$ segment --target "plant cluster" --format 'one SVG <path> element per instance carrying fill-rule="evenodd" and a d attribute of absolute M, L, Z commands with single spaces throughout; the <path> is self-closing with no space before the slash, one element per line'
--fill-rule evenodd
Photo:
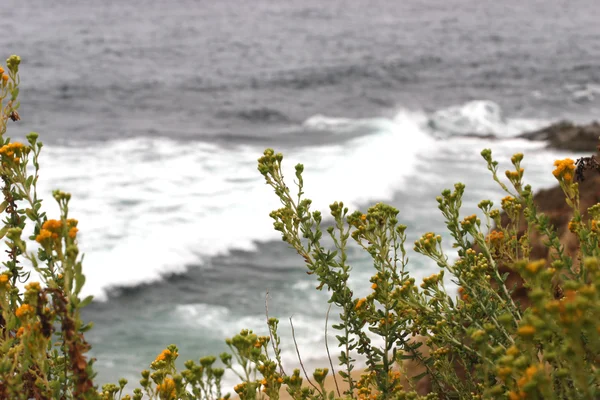
<path fill-rule="evenodd" d="M 0 399 L 227 399 L 221 383 L 227 369 L 242 382 L 233 388 L 239 399 L 278 399 L 283 389 L 294 399 L 594 399 L 600 397 L 600 203 L 581 213 L 577 180 L 584 172 L 572 159 L 558 160 L 553 172 L 573 213 L 569 229 L 580 243 L 578 254 L 567 254 L 548 218 L 537 211 L 531 186 L 523 184 L 522 153 L 512 156 L 513 169 L 506 171 L 507 184 L 502 182 L 490 150 L 481 153 L 493 178 L 506 193 L 497 209 L 489 199 L 479 202 L 480 215 L 460 216 L 465 185 L 457 183 L 452 190 L 444 190 L 437 200 L 458 257 L 453 262 L 443 249 L 441 235 L 429 231 L 414 243 L 414 250 L 432 260 L 440 271 L 418 282 L 407 272 L 406 227 L 398 221 L 399 210 L 381 203 L 365 210 L 352 212 L 341 202 L 331 203 L 327 220 L 304 195 L 303 165 L 295 167 L 297 191 L 293 193 L 282 177 L 282 155 L 268 148 L 258 162 L 258 169 L 283 205 L 270 214 L 283 240 L 302 257 L 310 274 L 316 276 L 318 290 L 328 290 L 330 304 L 339 310 L 339 322 L 334 325 L 339 351 L 337 373 L 331 356 L 329 368 L 316 369 L 310 378 L 303 367 L 287 374 L 282 363 L 277 319 L 267 317 L 268 337 L 245 330 L 226 341 L 231 352 L 220 354 L 221 367 L 216 366 L 216 357 L 204 357 L 177 368 L 178 349 L 174 344 L 163 350 L 141 375 L 139 387 L 124 395 L 126 380 L 100 387 L 94 384 L 93 360 L 85 356 L 90 347 L 83 334 L 92 327 L 81 320 L 80 312 L 93 298 L 79 298 L 85 280 L 78 244 L 78 222 L 69 215 L 70 194 L 58 191 L 52 193 L 60 211 L 50 219 L 43 210 L 37 191 L 42 144 L 35 133 L 28 134 L 26 143 L 13 142 L 5 135 L 8 122 L 19 120 L 19 57 L 11 56 L 0 70 L 0 175 L 2 182 L 2 222 L 0 231 L 7 253 L 0 276 Z M 357 298 L 348 284 L 352 269 L 348 260 L 350 246 L 358 246 L 369 254 L 373 265 L 370 294 Z M 528 291 L 528 305 L 517 302 L 501 268 L 505 265 L 521 276 Z M 550 260 L 530 259 L 532 230 L 543 236 L 550 251 Z M 358 354 L 366 360 L 366 368 L 359 379 L 353 374 Z M 460 287 L 458 296 L 449 293 L 444 287 L 444 274 Z M 427 382 L 430 394 L 420 396 L 414 389 L 417 382 Z M 408 372 L 415 365 L 421 365 L 425 372 L 413 377 Z M 324 383 L 329 375 L 336 381 L 332 391 Z M 501 212 L 507 216 L 509 223 L 501 224 Z M 345 382 L 342 390 L 337 380 Z"/>

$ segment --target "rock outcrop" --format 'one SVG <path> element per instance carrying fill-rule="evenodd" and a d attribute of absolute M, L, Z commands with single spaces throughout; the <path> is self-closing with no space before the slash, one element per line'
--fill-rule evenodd
<path fill-rule="evenodd" d="M 536 131 L 521 134 L 517 137 L 538 141 L 547 141 L 549 148 L 573 151 L 578 152 L 593 152 L 598 144 L 600 135 L 600 123 L 595 122 L 585 125 L 577 125 L 567 121 L 561 121 Z"/>

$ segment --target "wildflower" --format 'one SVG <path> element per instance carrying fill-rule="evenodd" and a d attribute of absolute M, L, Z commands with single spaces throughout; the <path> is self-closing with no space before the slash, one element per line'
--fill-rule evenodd
<path fill-rule="evenodd" d="M 167 361 L 174 358 L 178 355 L 177 353 L 173 353 L 171 350 L 167 349 L 165 349 L 156 357 L 155 362 L 160 361 Z"/>
<path fill-rule="evenodd" d="M 234 391 L 239 394 L 245 392 L 246 382 L 241 382 L 243 383 L 238 384 L 235 386 L 234 387 Z"/>
<path fill-rule="evenodd" d="M 461 225 L 464 229 L 468 229 L 471 226 L 478 222 L 477 218 L 478 217 L 474 214 L 467 217 L 466 216 L 462 222 L 461 220 Z"/>
<path fill-rule="evenodd" d="M 31 282 L 25 286 L 25 289 L 28 291 L 35 292 L 39 292 L 41 289 L 40 283 L 38 282 Z"/>
<path fill-rule="evenodd" d="M 43 223 L 42 228 L 45 229 L 52 231 L 56 231 L 62 228 L 62 222 L 59 220 L 50 219 L 48 220 L 47 220 Z"/>
<path fill-rule="evenodd" d="M 526 337 L 530 337 L 534 335 L 536 331 L 536 328 L 531 325 L 525 325 L 518 328 L 517 333 L 521 336 Z"/>
<path fill-rule="evenodd" d="M 20 156 L 29 151 L 29 149 L 23 144 L 19 142 L 13 142 L 15 143 L 10 143 L 3 145 L 0 149 L 0 155 L 13 161 L 18 157 L 20 161 Z"/>
<path fill-rule="evenodd" d="M 46 229 L 41 229 L 40 233 L 36 236 L 36 240 L 38 243 L 42 243 L 43 241 L 52 237 L 52 232 Z"/>
<path fill-rule="evenodd" d="M 513 345 L 506 350 L 506 354 L 514 357 L 515 356 L 519 354 L 519 350 L 517 347 Z"/>
<path fill-rule="evenodd" d="M 498 375 L 503 379 L 506 379 L 512 372 L 512 368 L 510 367 L 499 367 L 497 370 Z"/>
<path fill-rule="evenodd" d="M 517 384 L 520 388 L 522 387 L 533 379 L 537 373 L 538 373 L 539 369 L 537 366 L 531 365 L 526 369 L 525 374 L 524 376 L 520 378 L 517 382 Z"/>
<path fill-rule="evenodd" d="M 511 158 L 511 162 L 514 164 L 518 163 L 518 162 L 522 161 L 523 157 L 524 157 L 523 153 L 515 153 Z"/>
<path fill-rule="evenodd" d="M 376 290 L 378 286 L 377 283 L 373 283 L 371 287 L 373 290 Z"/>
<path fill-rule="evenodd" d="M 575 164 L 573 160 L 569 158 L 566 158 L 562 160 L 556 160 L 554 163 L 555 169 L 552 174 L 558 179 L 563 179 L 565 182 L 570 183 L 573 177 L 573 173 L 575 169 Z"/>
<path fill-rule="evenodd" d="M 28 304 L 24 304 L 17 308 L 16 312 L 15 310 L 15 315 L 19 318 L 23 318 L 28 315 L 32 313 L 33 313 L 34 310 L 32 306 Z"/>
<path fill-rule="evenodd" d="M 156 390 L 159 395 L 161 400 L 172 400 L 176 399 L 176 391 L 175 382 L 170 378 L 165 378 L 162 383 L 158 385 Z"/>
<path fill-rule="evenodd" d="M 1 274 L 0 277 L 0 284 L 7 284 L 9 280 L 9 276 L 5 274 Z"/>
<path fill-rule="evenodd" d="M 510 400 L 520 400 L 524 398 L 519 394 L 517 392 L 511 391 L 508 395 Z"/>
<path fill-rule="evenodd" d="M 527 264 L 525 268 L 527 269 L 530 273 L 535 274 L 545 265 L 545 260 L 539 260 L 537 261 L 531 262 Z"/>
<path fill-rule="evenodd" d="M 497 243 L 503 240 L 504 238 L 504 233 L 501 231 L 493 231 L 489 233 L 488 238 L 492 243 Z"/>
<path fill-rule="evenodd" d="M 69 236 L 71 239 L 75 239 L 79 228 L 73 227 L 69 229 Z"/>
<path fill-rule="evenodd" d="M 365 214 L 362 214 L 360 217 L 360 218 L 363 222 L 366 221 L 367 217 Z"/>
<path fill-rule="evenodd" d="M 511 205 L 511 204 L 515 202 L 515 198 L 511 196 L 505 196 L 501 201 L 502 208 L 504 209 Z"/>
<path fill-rule="evenodd" d="M 4 74 L 2 76 L 2 84 L 5 85 L 7 84 L 9 77 L 8 75 Z"/>
<path fill-rule="evenodd" d="M 571 220 L 568 224 L 568 230 L 571 232 L 576 233 L 578 225 L 576 221 Z"/>
<path fill-rule="evenodd" d="M 362 298 L 358 300 L 356 304 L 355 309 L 356 310 L 360 309 L 366 301 L 366 298 Z"/>
<path fill-rule="evenodd" d="M 505 174 L 506 174 L 507 178 L 511 180 L 518 180 L 523 174 L 525 169 L 521 168 L 517 171 L 513 171 L 507 170 Z"/>
<path fill-rule="evenodd" d="M 16 333 L 16 337 L 18 338 L 22 336 L 25 332 L 25 328 L 23 326 L 19 328 Z"/>

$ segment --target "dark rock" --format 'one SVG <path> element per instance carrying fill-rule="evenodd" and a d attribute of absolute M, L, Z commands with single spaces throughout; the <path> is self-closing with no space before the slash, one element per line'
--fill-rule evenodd
<path fill-rule="evenodd" d="M 593 152 L 598 144 L 600 135 L 600 125 L 597 121 L 586 125 L 577 125 L 567 121 L 561 121 L 536 131 L 523 133 L 517 137 L 538 141 L 547 141 L 549 148 L 574 151 L 579 152 Z"/>

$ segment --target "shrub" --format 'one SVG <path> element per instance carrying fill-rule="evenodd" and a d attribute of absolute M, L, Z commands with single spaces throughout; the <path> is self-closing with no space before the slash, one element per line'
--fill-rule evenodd
<path fill-rule="evenodd" d="M 30 399 L 199 399 L 230 398 L 222 390 L 222 377 L 227 369 L 242 381 L 233 389 L 241 399 L 278 398 L 283 387 L 295 399 L 355 398 L 364 399 L 470 398 L 539 399 L 593 399 L 599 397 L 600 327 L 600 253 L 600 203 L 588 209 L 589 219 L 584 219 L 579 209 L 578 185 L 573 178 L 581 176 L 572 159 L 558 160 L 554 173 L 574 214 L 569 227 L 581 243 L 575 260 L 566 253 L 547 217 L 537 212 L 530 185 L 523 185 L 522 153 L 512 157 L 513 170 L 505 172 L 509 185 L 502 183 L 490 150 L 481 152 L 493 179 L 508 193 L 497 210 L 489 199 L 479 203 L 483 221 L 476 215 L 460 218 L 460 208 L 465 186 L 459 183 L 436 199 L 459 257 L 453 263 L 442 249 L 442 237 L 430 231 L 413 244 L 415 251 L 431 259 L 441 270 L 418 284 L 407 271 L 406 227 L 398 222 L 398 209 L 379 203 L 364 212 L 350 212 L 341 201 L 330 205 L 331 224 L 325 225 L 322 214 L 303 196 L 303 165 L 296 165 L 297 193 L 293 194 L 282 177 L 282 155 L 268 148 L 258 162 L 258 168 L 283 205 L 270 214 L 283 240 L 302 256 L 309 273 L 317 277 L 317 290 L 328 289 L 330 303 L 340 309 L 340 322 L 334 325 L 340 350 L 338 378 L 347 382 L 347 391 L 328 391 L 324 384 L 330 369 L 315 369 L 311 379 L 297 369 L 287 375 L 281 361 L 277 318 L 268 318 L 268 337 L 245 330 L 225 341 L 232 352 L 219 356 L 223 367 L 215 366 L 216 358 L 211 356 L 184 363 L 184 369 L 177 370 L 178 349 L 174 344 L 163 350 L 142 374 L 141 387 L 124 396 L 125 380 L 98 388 L 94 383 L 93 361 L 84 356 L 90 347 L 83 335 L 92 326 L 81 321 L 80 311 L 91 299 L 78 297 L 85 282 L 77 241 L 77 221 L 69 216 L 70 194 L 59 191 L 52 192 L 60 212 L 52 220 L 42 211 L 36 188 L 40 167 L 38 160 L 42 145 L 35 133 L 28 134 L 26 145 L 4 137 L 8 120 L 18 121 L 19 56 L 9 57 L 6 71 L 0 67 L 0 153 L 4 219 L 0 233 L 5 239 L 7 257 L 0 278 L 0 398 Z M 374 270 L 370 295 L 357 299 L 347 284 L 352 270 L 348 262 L 348 248 L 357 244 L 371 256 Z M 518 234 L 519 221 L 525 218 L 528 229 L 544 234 L 553 260 L 530 260 L 530 234 Z M 523 278 L 529 294 L 529 308 L 514 301 L 499 266 L 509 266 Z M 413 379 L 430 381 L 432 392 L 422 398 L 403 384 L 407 363 L 423 364 L 425 373 Z M 366 358 L 366 369 L 359 380 L 353 379 L 357 353 Z M 460 288 L 458 297 L 449 294 L 444 287 L 445 272 Z M 416 335 L 424 336 L 429 351 L 423 351 Z M 29 263 L 41 282 L 30 282 Z M 509 223 L 501 226 L 501 210 L 507 215 Z M 325 245 L 324 234 L 332 239 L 331 249 Z M 27 227 L 31 234 L 23 239 Z"/>

